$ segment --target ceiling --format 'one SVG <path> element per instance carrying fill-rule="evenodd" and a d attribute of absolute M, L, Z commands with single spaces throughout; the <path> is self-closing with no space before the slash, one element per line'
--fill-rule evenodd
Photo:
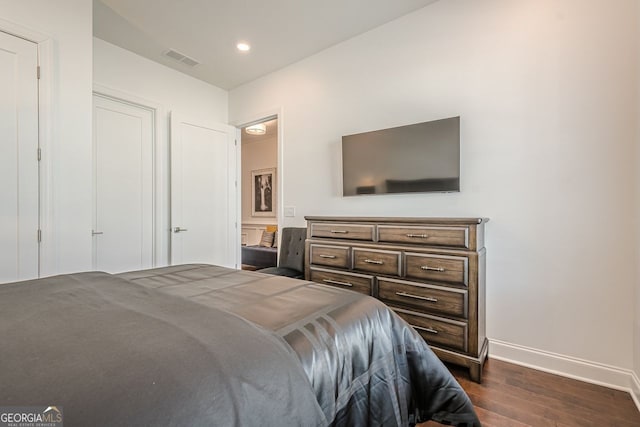
<path fill-rule="evenodd" d="M 94 36 L 224 89 L 229 90 L 312 55 L 329 47 L 435 2 L 436 0 L 331 0 L 316 1 L 283 0 L 94 0 Z M 170 48 L 199 62 L 194 68 L 164 55 Z M 241 53 L 235 48 L 238 41 L 245 41 L 251 45 L 251 52 Z"/>

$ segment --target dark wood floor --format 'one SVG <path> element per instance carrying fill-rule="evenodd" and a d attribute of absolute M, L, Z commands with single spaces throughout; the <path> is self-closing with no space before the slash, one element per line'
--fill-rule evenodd
<path fill-rule="evenodd" d="M 640 427 L 640 413 L 628 393 L 586 383 L 491 359 L 485 363 L 482 385 L 469 381 L 468 371 L 449 365 L 451 371 L 472 400 L 483 427 L 559 426 L 591 426 Z M 427 427 L 435 427 L 441 424 L 430 422 L 421 425 Z"/>

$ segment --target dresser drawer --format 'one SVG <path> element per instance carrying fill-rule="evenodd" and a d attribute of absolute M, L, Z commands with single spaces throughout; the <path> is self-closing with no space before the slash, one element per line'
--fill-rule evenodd
<path fill-rule="evenodd" d="M 454 289 L 437 286 L 419 284 L 405 281 L 382 278 L 378 278 L 378 294 L 380 299 L 392 305 L 398 304 L 422 311 L 434 312 L 463 318 L 467 318 L 468 314 L 467 305 L 467 291 L 462 289 Z"/>
<path fill-rule="evenodd" d="M 407 252 L 405 255 L 405 266 L 406 276 L 419 279 L 453 283 L 468 286 L 468 257 L 413 253 Z"/>
<path fill-rule="evenodd" d="M 315 282 L 351 290 L 368 295 L 372 295 L 373 280 L 373 276 L 354 273 L 339 272 L 318 268 L 312 268 L 310 270 L 310 280 Z"/>
<path fill-rule="evenodd" d="M 334 238 L 340 239 L 355 240 L 373 241 L 374 233 L 374 226 L 366 224 L 362 225 L 355 224 L 311 223 L 311 237 Z"/>
<path fill-rule="evenodd" d="M 345 268 L 349 267 L 348 263 L 349 247 L 343 246 L 335 246 L 312 244 L 310 246 L 310 259 L 312 264 Z"/>
<path fill-rule="evenodd" d="M 353 268 L 357 270 L 361 270 L 380 274 L 400 276 L 400 266 L 401 252 L 397 251 L 393 251 L 359 248 L 352 248 Z"/>
<path fill-rule="evenodd" d="M 403 243 L 407 243 L 434 246 L 446 246 L 453 247 L 468 248 L 469 244 L 468 229 L 464 227 L 438 227 L 416 226 L 394 226 L 380 225 L 378 228 L 378 239 L 380 242 Z"/>
<path fill-rule="evenodd" d="M 393 308 L 396 313 L 406 321 L 430 344 L 467 352 L 467 324 L 464 322 L 455 321 L 434 316 L 425 315 L 401 309 Z"/>

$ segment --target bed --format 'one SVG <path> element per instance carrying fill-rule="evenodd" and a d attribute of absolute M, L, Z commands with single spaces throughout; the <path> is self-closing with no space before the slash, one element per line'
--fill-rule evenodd
<path fill-rule="evenodd" d="M 0 286 L 0 406 L 55 405 L 64 408 L 64 425 L 307 426 L 406 426 L 431 419 L 445 424 L 467 426 L 480 425 L 468 397 L 419 335 L 383 304 L 370 297 L 306 281 L 208 265 L 184 265 L 113 275 L 100 272 L 78 273 Z"/>

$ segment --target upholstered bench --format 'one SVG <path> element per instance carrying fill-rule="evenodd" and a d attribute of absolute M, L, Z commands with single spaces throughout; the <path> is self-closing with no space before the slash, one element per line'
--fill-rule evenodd
<path fill-rule="evenodd" d="M 241 258 L 242 264 L 252 266 L 259 268 L 275 267 L 277 264 L 277 255 L 278 249 L 274 247 L 266 247 L 255 245 L 257 246 L 242 246 L 241 251 Z"/>

